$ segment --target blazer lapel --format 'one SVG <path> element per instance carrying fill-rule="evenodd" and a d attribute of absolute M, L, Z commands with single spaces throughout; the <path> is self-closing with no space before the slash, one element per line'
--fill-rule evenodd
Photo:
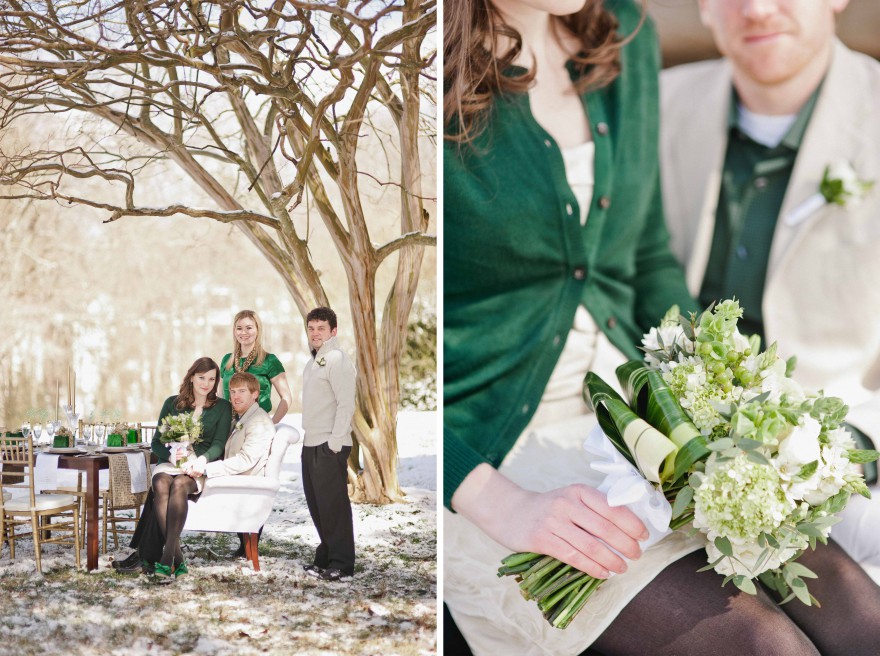
<path fill-rule="evenodd" d="M 812 196 L 817 193 L 826 167 L 835 161 L 845 160 L 857 166 L 864 144 L 861 138 L 864 123 L 872 118 L 859 108 L 870 107 L 861 96 L 866 85 L 859 80 L 860 65 L 841 43 L 835 42 L 832 60 L 794 166 L 775 230 L 768 267 L 767 284 L 771 283 L 775 274 L 796 249 L 796 245 L 817 221 L 833 216 L 842 209 L 838 206 L 826 204 L 793 225 L 786 219 Z"/>
<path fill-rule="evenodd" d="M 684 260 L 688 288 L 694 297 L 699 294 L 710 253 L 728 135 L 728 116 L 732 91 L 730 65 L 723 59 L 704 72 L 699 85 L 699 113 L 690 120 L 675 120 L 673 141 L 664 144 L 669 162 L 679 172 L 674 176 L 679 187 L 670 191 L 676 197 L 666 199 L 666 206 L 682 216 L 666 216 L 669 223 L 679 225 L 673 232 L 673 240 L 685 240 L 683 244 L 674 244 L 674 249 Z M 693 93 L 688 88 L 678 93 Z"/>

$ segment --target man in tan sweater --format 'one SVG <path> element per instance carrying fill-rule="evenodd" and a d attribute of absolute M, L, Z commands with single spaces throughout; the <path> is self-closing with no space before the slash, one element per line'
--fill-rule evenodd
<path fill-rule="evenodd" d="M 307 317 L 308 338 L 312 355 L 303 372 L 303 417 L 304 443 L 302 455 L 303 486 L 309 510 L 321 541 L 315 553 L 313 563 L 304 567 L 307 572 L 324 580 L 336 581 L 345 576 L 353 575 L 355 558 L 352 513 L 347 488 L 347 460 L 352 448 L 351 423 L 355 408 L 356 372 L 349 358 L 337 343 L 337 317 L 330 308 L 320 307 L 310 311 Z"/>

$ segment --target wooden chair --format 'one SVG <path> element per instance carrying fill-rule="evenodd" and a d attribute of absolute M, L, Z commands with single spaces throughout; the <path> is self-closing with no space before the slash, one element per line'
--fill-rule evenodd
<path fill-rule="evenodd" d="M 275 498 L 280 487 L 280 475 L 283 458 L 287 447 L 298 442 L 300 438 L 299 432 L 289 425 L 279 424 L 272 442 L 264 476 L 220 476 L 207 479 L 197 503 L 190 500 L 184 530 L 212 532 L 238 532 L 248 534 L 245 543 L 246 556 L 252 562 L 255 572 L 260 570 L 258 555 L 258 532 L 270 515 Z"/>
<path fill-rule="evenodd" d="M 108 458 L 109 462 L 109 489 L 102 491 L 101 497 L 103 506 L 103 527 L 102 552 L 107 553 L 108 523 L 113 531 L 114 548 L 119 549 L 118 533 L 133 534 L 135 525 L 139 521 L 142 507 L 149 490 L 137 493 L 131 493 L 131 478 L 126 454 L 110 454 Z M 150 470 L 149 453 L 145 454 L 148 486 L 151 479 Z M 115 515 L 117 511 L 134 511 L 133 516 L 128 514 L 120 516 Z M 132 527 L 128 529 L 120 529 L 118 524 L 132 523 Z"/>
<path fill-rule="evenodd" d="M 15 558 L 15 539 L 31 535 L 34 544 L 36 568 L 41 574 L 41 545 L 48 543 L 70 543 L 70 539 L 64 534 L 68 531 L 72 533 L 75 554 L 76 568 L 80 568 L 80 554 L 79 505 L 76 496 L 59 494 L 51 495 L 34 493 L 34 460 L 32 437 L 3 437 L 0 441 L 0 455 L 5 469 L 0 479 L 0 512 L 3 518 L 3 535 L 9 543 L 11 560 Z M 16 534 L 16 527 L 30 525 L 30 532 Z M 62 521 L 44 525 L 42 520 L 58 516 Z M 11 488 L 18 488 L 19 496 L 13 494 L 7 497 L 7 491 Z"/>

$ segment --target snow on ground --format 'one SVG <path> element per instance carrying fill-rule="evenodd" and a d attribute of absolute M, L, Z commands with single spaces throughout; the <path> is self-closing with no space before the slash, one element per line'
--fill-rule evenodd
<path fill-rule="evenodd" d="M 398 420 L 399 479 L 408 502 L 385 506 L 353 505 L 358 562 L 354 578 L 347 582 L 325 583 L 305 575 L 301 566 L 310 562 L 318 540 L 302 493 L 299 444 L 287 451 L 282 472 L 282 486 L 260 544 L 261 573 L 254 573 L 249 563 L 224 557 L 238 545 L 235 536 L 185 532 L 184 541 L 191 573 L 169 586 L 154 586 L 147 577 L 116 575 L 109 566 L 110 558 L 124 558 L 131 551 L 123 547 L 100 557 L 99 569 L 93 573 L 74 572 L 72 548 L 58 545 L 43 547 L 43 577 L 35 573 L 31 541 L 16 541 L 16 560 L 11 563 L 6 545 L 0 555 L 0 656 L 41 654 L 198 655 L 301 654 L 306 656 L 338 654 L 419 656 L 436 653 L 437 580 L 436 575 L 436 412 L 402 412 Z M 299 428 L 299 415 L 289 415 L 285 421 Z"/>

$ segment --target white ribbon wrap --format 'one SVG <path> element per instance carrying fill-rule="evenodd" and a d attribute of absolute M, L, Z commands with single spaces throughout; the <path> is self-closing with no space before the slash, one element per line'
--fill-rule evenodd
<path fill-rule="evenodd" d="M 662 493 L 647 481 L 642 475 L 617 449 L 597 424 L 584 442 L 584 447 L 590 457 L 590 468 L 606 476 L 597 489 L 606 495 L 609 505 L 613 507 L 626 506 L 644 523 L 650 534 L 646 540 L 640 542 L 642 552 L 673 532 L 669 527 L 673 509 Z"/>

